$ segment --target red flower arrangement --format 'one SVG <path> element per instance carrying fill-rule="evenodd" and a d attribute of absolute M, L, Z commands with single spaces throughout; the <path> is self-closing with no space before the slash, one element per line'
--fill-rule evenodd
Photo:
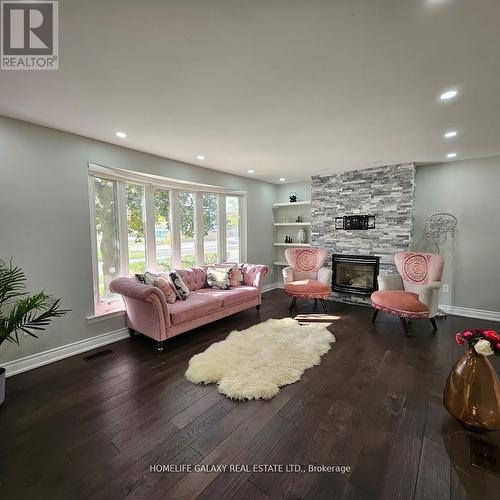
<path fill-rule="evenodd" d="M 474 348 L 477 353 L 487 356 L 493 354 L 500 355 L 500 335 L 496 331 L 485 329 L 475 329 L 471 330 L 467 330 L 462 332 L 458 332 L 455 337 L 456 341 L 459 345 L 463 345 L 467 340 L 470 348 Z"/>

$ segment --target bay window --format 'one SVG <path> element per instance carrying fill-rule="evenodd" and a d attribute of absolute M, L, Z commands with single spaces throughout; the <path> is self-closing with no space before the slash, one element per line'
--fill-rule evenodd
<path fill-rule="evenodd" d="M 230 262 L 240 262 L 240 202 L 239 197 L 233 196 L 225 196 L 225 203 L 226 235 L 226 250 L 227 260 Z"/>
<path fill-rule="evenodd" d="M 219 262 L 218 241 L 219 226 L 218 225 L 218 195 L 211 193 L 202 193 L 203 207 L 203 260 L 206 265 L 212 265 Z"/>
<path fill-rule="evenodd" d="M 230 191 L 221 188 L 176 181 L 162 177 L 93 165 L 89 165 L 89 179 L 92 237 L 95 316 L 122 308 L 121 299 L 110 293 L 109 282 L 119 276 L 126 276 L 147 271 L 156 272 L 167 272 L 173 268 L 212 265 L 227 261 L 240 262 L 246 253 L 243 243 L 241 227 L 245 217 L 241 201 L 245 199 L 247 193 Z"/>

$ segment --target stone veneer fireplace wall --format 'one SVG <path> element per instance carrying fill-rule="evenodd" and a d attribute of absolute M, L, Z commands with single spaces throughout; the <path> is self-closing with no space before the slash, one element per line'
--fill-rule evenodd
<path fill-rule="evenodd" d="M 312 176 L 311 181 L 311 198 L 312 218 L 311 235 L 312 245 L 328 248 L 329 256 L 326 265 L 331 266 L 331 254 L 380 256 L 380 273 L 396 272 L 393 257 L 396 252 L 409 250 L 413 234 L 415 171 L 415 164 L 401 164 L 344 172 L 340 172 L 325 176 Z M 375 229 L 361 230 L 335 230 L 335 218 L 357 214 L 375 215 Z M 350 302 L 369 303 L 369 297 L 365 297 L 334 292 L 331 296 L 336 300 Z"/>

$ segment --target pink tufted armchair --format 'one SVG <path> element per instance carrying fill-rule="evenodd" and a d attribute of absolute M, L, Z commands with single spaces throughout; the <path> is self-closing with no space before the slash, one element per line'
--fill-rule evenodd
<path fill-rule="evenodd" d="M 399 317 L 406 335 L 410 337 L 410 323 L 412 319 L 429 318 L 435 330 L 437 330 L 437 325 L 434 318 L 438 312 L 439 294 L 444 264 L 444 258 L 437 254 L 414 252 L 400 252 L 395 255 L 395 263 L 399 274 L 390 274 L 378 276 L 379 290 L 371 294 L 371 300 L 374 311 L 372 321 L 375 321 L 379 310 L 384 311 Z"/>
<path fill-rule="evenodd" d="M 288 248 L 285 252 L 286 259 L 289 266 L 283 269 L 284 287 L 285 293 L 292 297 L 292 301 L 290 307 L 290 311 L 295 307 L 297 298 L 306 298 L 315 300 L 315 302 L 319 299 L 326 314 L 327 311 L 326 305 L 324 300 L 329 296 L 331 292 L 332 270 L 325 267 L 322 267 L 327 257 L 327 250 L 320 248 Z"/>

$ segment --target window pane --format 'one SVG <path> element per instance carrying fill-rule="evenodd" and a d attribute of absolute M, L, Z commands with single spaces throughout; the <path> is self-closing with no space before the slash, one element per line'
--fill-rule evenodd
<path fill-rule="evenodd" d="M 194 202 L 195 198 L 193 193 L 181 192 L 179 193 L 180 207 L 180 217 L 181 249 L 181 267 L 192 267 L 196 265 L 196 259 L 194 235 Z"/>
<path fill-rule="evenodd" d="M 218 195 L 214 194 L 206 193 L 203 196 L 203 213 L 204 235 L 204 263 L 207 265 L 213 265 L 219 263 L 218 242 Z"/>
<path fill-rule="evenodd" d="M 145 243 L 144 204 L 144 187 L 136 184 L 126 184 L 126 191 L 127 216 L 128 238 L 128 242 L 129 274 L 146 272 L 146 250 Z"/>
<path fill-rule="evenodd" d="M 238 197 L 230 196 L 226 196 L 226 238 L 227 260 L 229 262 L 240 262 L 240 222 L 239 199 Z"/>
<path fill-rule="evenodd" d="M 156 190 L 154 194 L 155 212 L 155 229 L 156 251 L 156 265 L 158 270 L 165 271 L 171 270 L 172 266 L 172 247 L 170 221 L 170 191 Z"/>
<path fill-rule="evenodd" d="M 95 207 L 98 273 L 98 298 L 99 302 L 107 300 L 115 296 L 109 290 L 109 282 L 118 276 L 119 272 L 119 252 L 117 215 L 116 202 L 116 187 L 115 182 L 100 178 L 94 176 Z"/>

